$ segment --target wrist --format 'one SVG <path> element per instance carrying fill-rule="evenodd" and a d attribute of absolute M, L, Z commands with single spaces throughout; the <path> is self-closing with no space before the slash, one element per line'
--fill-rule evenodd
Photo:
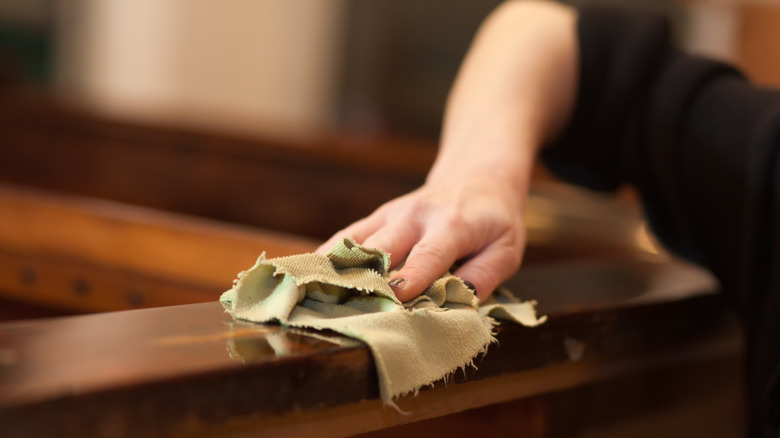
<path fill-rule="evenodd" d="M 508 129 L 488 129 L 489 135 L 464 135 L 457 139 L 443 137 L 441 151 L 426 179 L 426 185 L 452 184 L 458 180 L 480 178 L 490 178 L 516 191 L 523 192 L 527 191 L 538 147 L 536 142 L 526 130 L 523 134 L 514 134 Z"/>
<path fill-rule="evenodd" d="M 513 199 L 521 209 L 524 204 L 530 185 L 530 179 L 532 163 L 517 163 L 510 165 L 505 161 L 501 162 L 482 161 L 477 163 L 469 160 L 463 160 L 462 162 L 449 164 L 439 161 L 430 173 L 423 187 L 427 189 L 439 190 L 443 188 L 450 190 L 454 189 L 466 193 L 471 193 L 473 199 L 483 196 L 498 196 L 508 199 Z M 466 161 L 468 165 L 463 165 Z"/>

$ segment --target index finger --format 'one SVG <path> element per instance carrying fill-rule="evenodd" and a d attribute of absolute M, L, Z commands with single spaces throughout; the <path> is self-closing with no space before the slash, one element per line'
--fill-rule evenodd
<path fill-rule="evenodd" d="M 315 250 L 316 254 L 324 255 L 334 246 L 345 237 L 349 237 L 356 241 L 358 244 L 362 244 L 365 239 L 382 227 L 384 220 L 371 216 L 355 223 L 337 232 Z"/>
<path fill-rule="evenodd" d="M 403 267 L 391 280 L 389 284 L 400 301 L 405 302 L 418 296 L 426 290 L 430 285 L 450 268 L 459 256 L 457 246 L 451 234 L 437 231 L 425 234 L 422 238 L 412 249 Z"/>

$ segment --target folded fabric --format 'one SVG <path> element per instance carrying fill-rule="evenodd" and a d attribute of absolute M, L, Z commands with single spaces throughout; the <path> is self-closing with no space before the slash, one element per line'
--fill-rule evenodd
<path fill-rule="evenodd" d="M 394 406 L 393 397 L 413 392 L 473 363 L 473 359 L 495 341 L 492 330 L 496 323 L 493 316 L 531 326 L 539 325 L 545 319 L 535 317 L 534 302 L 514 302 L 495 303 L 481 308 L 475 294 L 457 277 L 447 274 L 438 279 L 420 296 L 406 303 L 400 303 L 388 285 L 389 255 L 380 250 L 362 247 L 346 237 L 326 255 L 304 254 L 266 260 L 264 252 L 252 268 L 239 274 L 233 287 L 222 295 L 220 301 L 233 318 L 261 323 L 278 323 L 286 326 L 333 331 L 365 342 L 371 350 L 378 374 L 380 394 L 383 401 Z"/>

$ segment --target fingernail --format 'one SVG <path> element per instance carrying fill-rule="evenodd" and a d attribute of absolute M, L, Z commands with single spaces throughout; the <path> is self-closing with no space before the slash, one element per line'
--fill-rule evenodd
<path fill-rule="evenodd" d="M 469 281 L 464 281 L 464 283 L 469 289 L 473 291 L 475 295 L 477 294 L 477 290 L 475 286 Z"/>
<path fill-rule="evenodd" d="M 395 289 L 402 290 L 406 287 L 407 280 L 401 277 L 397 277 L 388 282 L 389 286 Z"/>

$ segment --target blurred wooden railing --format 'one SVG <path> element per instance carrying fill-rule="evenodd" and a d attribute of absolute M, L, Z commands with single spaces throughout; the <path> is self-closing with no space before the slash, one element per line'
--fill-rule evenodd
<path fill-rule="evenodd" d="M 109 120 L 55 102 L 47 97 L 9 91 L 0 102 L 0 256 L 0 299 L 74 312 L 92 312 L 189 303 L 214 300 L 218 292 L 229 287 L 237 272 L 250 266 L 263 250 L 273 257 L 315 249 L 318 242 L 392 198 L 419 186 L 436 151 L 430 144 L 410 140 L 357 138 L 346 135 L 303 133 L 246 136 Z M 635 240 L 643 235 L 637 210 L 628 204 L 584 194 L 558 184 L 538 182 L 528 203 L 529 248 L 525 260 L 526 265 L 595 257 L 656 256 L 651 249 L 637 245 Z"/>
<path fill-rule="evenodd" d="M 0 94 L 0 180 L 69 193 L 85 195 L 324 239 L 343 226 L 368 214 L 381 203 L 412 190 L 421 184 L 435 154 L 435 145 L 415 140 L 362 137 L 336 133 L 290 131 L 248 135 L 110 120 L 30 93 L 6 91 Z"/>

